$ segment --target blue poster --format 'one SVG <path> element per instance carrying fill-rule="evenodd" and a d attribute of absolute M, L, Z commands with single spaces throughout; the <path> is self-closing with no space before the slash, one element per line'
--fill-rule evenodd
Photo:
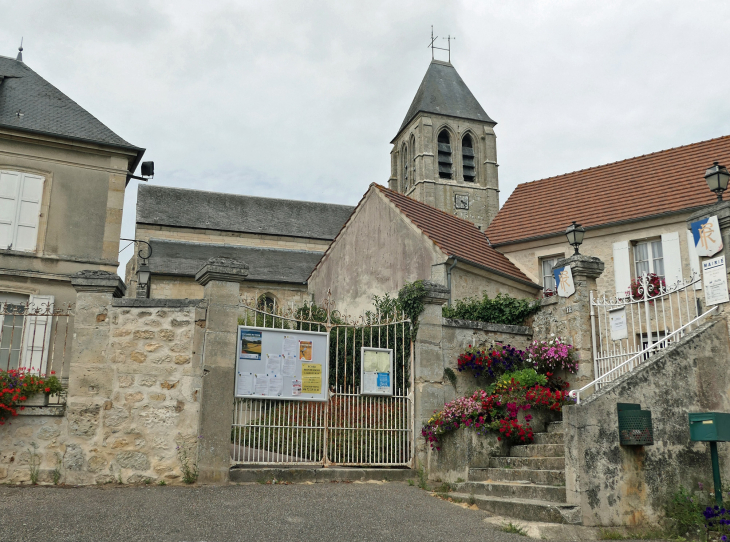
<path fill-rule="evenodd" d="M 382 388 L 387 389 L 391 388 L 390 387 L 390 373 L 377 373 L 377 386 L 380 390 Z"/>

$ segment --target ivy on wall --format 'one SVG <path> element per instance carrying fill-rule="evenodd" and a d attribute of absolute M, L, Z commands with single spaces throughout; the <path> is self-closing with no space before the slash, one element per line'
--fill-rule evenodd
<path fill-rule="evenodd" d="M 482 298 L 474 297 L 457 300 L 453 306 L 443 306 L 442 313 L 444 318 L 468 320 L 499 324 L 514 325 L 523 325 L 526 319 L 540 309 L 540 302 L 534 300 L 515 298 L 509 295 L 500 293 L 494 298 L 490 298 L 485 291 Z"/>

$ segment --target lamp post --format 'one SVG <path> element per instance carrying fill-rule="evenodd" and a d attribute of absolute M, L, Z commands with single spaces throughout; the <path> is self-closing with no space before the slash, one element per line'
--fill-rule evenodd
<path fill-rule="evenodd" d="M 151 271 L 147 261 L 151 256 L 152 252 L 152 247 L 148 242 L 141 240 L 120 238 L 120 240 L 129 241 L 142 244 L 146 246 L 139 249 L 137 256 L 143 260 L 137 271 L 137 288 L 136 297 L 141 298 L 145 298 L 149 297 L 149 283 Z M 146 255 L 143 254 L 146 247 Z"/>
<path fill-rule="evenodd" d="M 711 167 L 706 170 L 704 177 L 711 191 L 713 191 L 717 196 L 717 202 L 723 201 L 723 192 L 727 189 L 730 178 L 730 173 L 726 167 L 721 165 L 716 160 Z"/>
<path fill-rule="evenodd" d="M 584 238 L 585 230 L 582 226 L 575 221 L 573 221 L 571 225 L 567 228 L 565 233 L 567 238 L 570 245 L 574 247 L 575 251 L 575 255 L 579 255 L 579 247 L 582 243 Z"/>

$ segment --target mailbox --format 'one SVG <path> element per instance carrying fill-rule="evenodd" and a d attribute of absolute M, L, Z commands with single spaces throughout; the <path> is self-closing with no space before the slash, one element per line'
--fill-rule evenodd
<path fill-rule="evenodd" d="M 730 442 L 730 413 L 707 412 L 705 413 L 689 413 L 690 437 L 692 441 L 721 442 Z"/>

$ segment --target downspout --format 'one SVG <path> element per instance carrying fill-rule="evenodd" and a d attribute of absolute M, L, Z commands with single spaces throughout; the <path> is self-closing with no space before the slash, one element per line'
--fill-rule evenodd
<path fill-rule="evenodd" d="M 448 268 L 447 269 L 447 286 L 449 290 L 449 296 L 448 305 L 450 308 L 452 304 L 451 281 L 451 272 L 458 262 L 457 258 L 453 256 L 451 256 L 454 260 L 453 264 Z"/>

